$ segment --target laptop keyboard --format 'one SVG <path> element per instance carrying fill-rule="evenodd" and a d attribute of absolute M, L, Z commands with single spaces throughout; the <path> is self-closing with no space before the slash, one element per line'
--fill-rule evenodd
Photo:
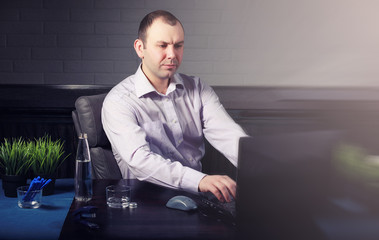
<path fill-rule="evenodd" d="M 212 217 L 216 217 L 219 220 L 228 222 L 234 224 L 235 220 L 236 212 L 235 200 L 233 198 L 231 202 L 220 202 L 212 193 L 208 192 L 206 193 L 202 193 L 201 201 L 199 205 L 201 211 L 204 215 Z"/>

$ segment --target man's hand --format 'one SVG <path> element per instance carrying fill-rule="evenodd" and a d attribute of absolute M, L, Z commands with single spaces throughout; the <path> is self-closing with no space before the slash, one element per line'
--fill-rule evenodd
<path fill-rule="evenodd" d="M 207 175 L 200 181 L 199 186 L 199 191 L 202 192 L 211 192 L 216 196 L 219 201 L 223 202 L 225 201 L 230 202 L 231 200 L 230 195 L 232 195 L 234 199 L 235 197 L 236 199 L 236 182 L 229 177 L 225 175 Z"/>

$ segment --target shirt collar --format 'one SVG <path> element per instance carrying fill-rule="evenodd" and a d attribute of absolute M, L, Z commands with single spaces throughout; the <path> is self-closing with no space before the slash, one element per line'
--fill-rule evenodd
<path fill-rule="evenodd" d="M 139 98 L 151 92 L 155 92 L 160 95 L 163 95 L 159 93 L 158 93 L 154 87 L 150 82 L 145 75 L 142 70 L 142 65 L 141 63 L 135 74 L 136 79 L 135 80 L 135 86 L 136 96 Z M 170 83 L 166 92 L 166 96 L 167 95 L 177 89 L 183 89 L 183 80 L 178 73 L 175 73 L 173 77 L 171 79 Z"/>

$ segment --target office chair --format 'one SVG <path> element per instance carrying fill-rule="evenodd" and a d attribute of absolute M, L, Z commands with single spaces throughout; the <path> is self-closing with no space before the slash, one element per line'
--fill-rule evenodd
<path fill-rule="evenodd" d="M 75 105 L 76 110 L 72 110 L 72 116 L 76 132 L 79 137 L 79 133 L 87 133 L 92 165 L 92 179 L 121 179 L 122 177 L 119 167 L 113 155 L 110 143 L 103 129 L 101 119 L 101 114 L 102 104 L 107 93 L 102 94 L 89 96 L 81 96 L 76 100 Z"/>

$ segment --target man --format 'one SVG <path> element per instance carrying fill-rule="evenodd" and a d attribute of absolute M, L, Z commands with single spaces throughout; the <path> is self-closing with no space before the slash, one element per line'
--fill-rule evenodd
<path fill-rule="evenodd" d="M 104 102 L 102 112 L 102 118 L 104 129 L 111 143 L 113 152 L 124 178 L 135 178 L 172 188 L 181 189 L 192 192 L 211 192 L 221 201 L 229 201 L 236 195 L 236 182 L 227 176 L 201 174 L 201 159 L 204 155 L 204 135 L 212 145 L 221 152 L 235 165 L 237 164 L 238 144 L 239 138 L 247 134 L 234 122 L 226 112 L 213 90 L 198 78 L 176 73 L 182 61 L 184 42 L 184 28 L 178 19 L 170 13 L 165 11 L 155 11 L 145 16 L 140 25 L 137 39 L 134 43 L 135 50 L 142 62 L 135 74 L 127 78 L 113 88 L 107 96 Z"/>

